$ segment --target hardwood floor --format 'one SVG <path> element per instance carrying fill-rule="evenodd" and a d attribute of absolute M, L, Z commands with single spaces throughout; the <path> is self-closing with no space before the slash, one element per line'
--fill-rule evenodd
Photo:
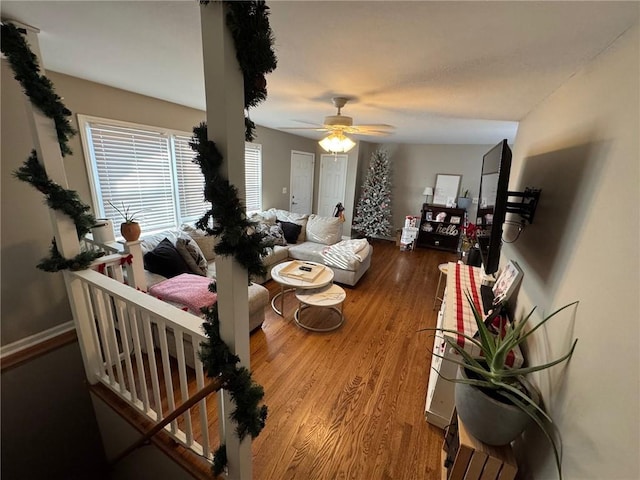
<path fill-rule="evenodd" d="M 355 288 L 346 288 L 347 298 L 344 304 L 345 323 L 340 329 L 327 333 L 308 332 L 293 322 L 293 313 L 297 305 L 293 294 L 286 295 L 284 316 L 280 317 L 269 308 L 263 328 L 251 335 L 251 364 L 255 379 L 264 386 L 269 415 L 265 429 L 253 443 L 254 479 L 440 479 L 440 454 L 443 432 L 424 421 L 424 408 L 430 363 L 429 345 L 433 341 L 430 332 L 417 332 L 422 328 L 435 325 L 436 312 L 432 307 L 438 276 L 437 264 L 456 259 L 455 254 L 426 249 L 401 253 L 392 241 L 373 240 L 374 252 L 371 267 Z M 266 285 L 272 296 L 279 291 L 279 285 L 270 280 Z"/>

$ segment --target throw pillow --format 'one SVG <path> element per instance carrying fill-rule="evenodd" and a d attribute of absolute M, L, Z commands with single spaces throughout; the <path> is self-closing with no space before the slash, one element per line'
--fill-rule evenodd
<path fill-rule="evenodd" d="M 296 242 L 292 243 L 298 243 L 306 241 L 306 228 L 307 220 L 309 216 L 308 214 L 300 214 L 278 209 L 272 208 L 266 211 L 267 214 L 276 216 L 277 221 L 284 221 L 294 223 L 302 226 L 301 230 Z"/>
<path fill-rule="evenodd" d="M 337 243 L 341 240 L 342 234 L 342 223 L 339 217 L 325 217 L 313 214 L 312 213 L 309 217 L 306 228 L 306 232 L 307 240 L 317 243 L 328 245 L 332 245 Z"/>
<path fill-rule="evenodd" d="M 215 261 L 216 255 L 214 249 L 218 240 L 215 236 L 208 235 L 205 231 L 197 229 L 189 225 L 182 225 L 181 228 L 186 233 L 193 239 L 201 250 L 207 262 Z"/>
<path fill-rule="evenodd" d="M 194 240 L 180 237 L 176 243 L 176 248 L 189 267 L 192 273 L 203 276 L 206 276 L 207 272 L 207 262 Z"/>
<path fill-rule="evenodd" d="M 298 236 L 299 236 L 303 226 L 294 223 L 283 221 L 278 221 L 277 223 L 281 228 L 284 234 L 287 244 L 293 244 L 297 243 Z"/>
<path fill-rule="evenodd" d="M 287 243 L 280 225 L 271 225 L 267 223 L 258 223 L 256 226 L 256 231 L 265 235 L 265 240 L 269 242 L 271 247 L 277 245 L 286 247 Z"/>
<path fill-rule="evenodd" d="M 269 229 L 266 233 L 269 238 L 273 241 L 273 245 L 286 246 L 287 242 L 283 231 L 280 225 L 269 225 Z"/>
<path fill-rule="evenodd" d="M 165 238 L 152 250 L 143 255 L 143 261 L 145 269 L 153 273 L 169 278 L 176 276 L 182 273 L 190 273 L 191 271 L 189 267 L 176 248 L 169 239 Z"/>

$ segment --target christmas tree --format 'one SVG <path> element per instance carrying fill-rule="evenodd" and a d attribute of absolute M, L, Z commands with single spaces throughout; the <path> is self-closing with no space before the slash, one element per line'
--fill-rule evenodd
<path fill-rule="evenodd" d="M 356 214 L 353 221 L 353 228 L 367 237 L 387 237 L 391 235 L 391 196 L 390 162 L 388 153 L 382 149 L 378 149 L 372 155 L 368 173 L 356 209 Z"/>

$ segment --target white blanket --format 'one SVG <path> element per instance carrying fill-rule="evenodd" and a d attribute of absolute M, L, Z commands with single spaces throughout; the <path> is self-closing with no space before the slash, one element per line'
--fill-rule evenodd
<path fill-rule="evenodd" d="M 348 265 L 355 260 L 362 262 L 366 259 L 369 254 L 370 246 L 366 239 L 353 239 L 351 240 L 344 240 L 333 245 L 328 246 L 322 250 L 322 256 L 326 265 L 328 265 L 343 269 L 348 269 Z"/>

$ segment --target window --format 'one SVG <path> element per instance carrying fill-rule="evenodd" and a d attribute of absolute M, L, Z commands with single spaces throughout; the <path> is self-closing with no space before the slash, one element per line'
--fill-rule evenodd
<path fill-rule="evenodd" d="M 245 177 L 246 199 L 246 209 L 248 212 L 253 211 L 262 211 L 262 164 L 261 145 L 257 144 L 245 143 Z"/>
<path fill-rule="evenodd" d="M 199 166 L 192 161 L 195 155 L 189 144 L 192 135 L 187 133 L 86 116 L 78 115 L 96 215 L 105 218 L 122 219 L 111 203 L 120 209 L 124 204 L 132 213 L 140 212 L 137 216 L 144 232 L 151 232 L 176 227 L 183 223 L 192 223 L 199 219 L 209 207 L 203 196 L 204 180 Z M 247 209 L 261 209 L 261 145 L 246 144 L 245 153 L 247 164 L 246 170 L 247 192 Z"/>

